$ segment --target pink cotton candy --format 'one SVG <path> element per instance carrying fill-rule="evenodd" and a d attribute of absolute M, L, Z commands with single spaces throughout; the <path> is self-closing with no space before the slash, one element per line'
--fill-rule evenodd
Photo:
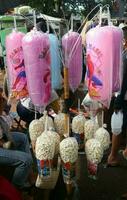
<path fill-rule="evenodd" d="M 37 31 L 35 29 L 28 33 L 27 33 L 23 40 L 22 45 L 24 53 L 24 58 L 26 69 L 26 73 L 28 85 L 29 94 L 31 98 L 34 105 L 37 106 L 47 105 L 51 95 L 51 84 L 50 65 L 50 54 L 49 47 L 50 49 L 48 34 Z"/>
<path fill-rule="evenodd" d="M 86 53 L 87 73 L 86 80 L 88 88 L 89 93 L 91 97 L 92 98 L 97 100 L 101 102 L 104 106 L 109 107 L 112 95 L 112 91 L 113 63 L 113 51 L 114 47 L 113 40 L 113 32 L 109 30 L 107 26 L 103 26 L 105 27 L 97 27 L 92 29 L 87 32 L 86 37 L 86 45 L 87 43 L 86 49 Z"/>
<path fill-rule="evenodd" d="M 7 66 L 9 78 L 10 89 L 12 94 L 18 99 L 24 97 L 28 95 L 27 85 L 27 81 L 26 78 L 24 62 L 22 44 L 22 40 L 25 34 L 20 32 L 14 31 L 13 32 L 9 34 L 6 38 L 6 50 Z"/>
<path fill-rule="evenodd" d="M 65 63 L 65 67 L 68 67 L 69 71 L 69 85 L 72 91 L 75 91 L 78 87 L 81 81 L 82 75 L 82 40 L 80 35 L 76 32 L 69 31 L 68 33 L 63 36 L 62 41 L 62 45 L 64 56 Z"/>
<path fill-rule="evenodd" d="M 118 92 L 120 90 L 121 84 L 121 77 L 122 71 L 121 73 L 122 65 L 122 46 L 123 34 L 122 30 L 118 27 L 112 26 L 107 26 L 108 30 L 113 32 L 113 69 L 112 86 L 112 92 Z"/>

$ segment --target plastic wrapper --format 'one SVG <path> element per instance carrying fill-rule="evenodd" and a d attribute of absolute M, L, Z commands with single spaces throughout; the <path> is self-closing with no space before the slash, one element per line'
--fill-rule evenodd
<path fill-rule="evenodd" d="M 86 35 L 86 62 L 87 70 L 86 81 L 89 93 L 91 98 L 101 102 L 105 107 L 109 108 L 112 95 L 112 86 L 113 78 L 112 80 L 113 74 L 113 60 L 114 50 L 113 45 L 114 47 L 113 38 L 113 33 L 109 27 L 110 26 L 104 26 L 102 27 L 98 26 L 94 28 L 89 30 Z"/>
<path fill-rule="evenodd" d="M 87 166 L 89 177 L 93 178 L 94 179 L 98 178 L 97 177 L 98 164 L 100 163 L 103 156 L 103 148 L 99 141 L 96 139 L 89 139 L 86 143 L 85 145 L 85 149 L 87 161 Z"/>
<path fill-rule="evenodd" d="M 50 47 L 51 63 L 51 76 L 52 88 L 55 89 L 61 89 L 62 87 L 62 83 L 61 68 L 60 54 L 59 47 L 59 42 L 57 36 L 53 34 L 49 34 Z"/>
<path fill-rule="evenodd" d="M 60 154 L 62 161 L 62 170 L 64 182 L 67 184 L 72 184 L 75 179 L 75 164 L 77 160 L 78 156 L 78 144 L 75 138 L 71 137 L 69 137 L 65 139 L 60 143 Z"/>
<path fill-rule="evenodd" d="M 97 110 L 100 108 L 102 108 L 101 102 L 100 104 L 97 100 L 92 99 L 89 94 L 88 92 L 83 100 L 81 105 L 83 105 L 86 111 L 90 113 L 89 114 L 90 118 L 95 117 L 97 114 Z"/>
<path fill-rule="evenodd" d="M 63 52 L 65 63 L 65 67 L 68 67 L 69 77 L 69 85 L 73 92 L 74 91 L 78 88 L 78 87 L 81 81 L 82 77 L 82 40 L 80 34 L 76 32 L 69 31 L 69 32 L 65 34 L 62 38 L 62 46 Z"/>
<path fill-rule="evenodd" d="M 56 185 L 59 175 L 60 171 L 60 166 L 61 162 L 59 157 L 57 161 L 57 166 L 56 168 L 52 168 L 52 172 L 50 177 L 46 179 L 42 177 L 38 176 L 40 175 L 37 176 L 36 185 L 37 188 L 46 189 L 54 189 Z"/>
<path fill-rule="evenodd" d="M 6 38 L 6 53 L 7 63 L 7 67 L 9 78 L 10 91 L 12 96 L 18 98 L 16 99 L 20 99 L 24 97 L 28 96 L 27 81 L 26 76 L 26 72 L 24 63 L 24 59 L 22 45 L 22 40 L 25 35 L 24 33 L 18 32 L 14 30 L 13 31 L 13 32 L 9 34 Z"/>
<path fill-rule="evenodd" d="M 80 113 L 80 114 L 74 117 L 72 121 L 72 131 L 75 133 L 84 133 L 84 125 L 86 120 L 83 114 L 84 113 Z"/>
<path fill-rule="evenodd" d="M 94 137 L 93 136 L 96 131 L 99 127 L 98 123 L 93 119 L 89 119 L 91 120 L 87 120 L 85 123 L 84 128 L 85 137 L 85 141 L 90 139 Z"/>
<path fill-rule="evenodd" d="M 38 137 L 36 143 L 35 153 L 37 161 L 38 171 L 39 176 L 42 177 L 47 178 L 51 176 L 52 167 L 52 163 L 54 155 L 55 149 L 55 143 L 47 133 L 48 132 L 44 131 L 41 136 Z"/>
<path fill-rule="evenodd" d="M 55 146 L 55 150 L 54 155 L 58 155 L 59 154 L 59 150 L 60 138 L 59 134 L 54 131 L 50 130 L 46 132 L 48 133 L 47 134 L 51 137 L 50 138 L 54 140 Z"/>
<path fill-rule="evenodd" d="M 111 118 L 111 123 L 112 133 L 116 135 L 119 135 L 120 134 L 122 130 L 123 120 L 123 113 L 120 111 L 117 113 L 114 112 Z"/>
<path fill-rule="evenodd" d="M 112 87 L 112 93 L 117 92 L 120 90 L 121 84 L 122 62 L 122 53 L 123 49 L 122 46 L 123 36 L 123 32 L 119 27 L 115 26 L 109 26 L 108 29 L 109 31 L 113 32 L 113 53 L 114 51 L 113 56 L 113 66 Z"/>
<path fill-rule="evenodd" d="M 48 122 L 47 127 L 48 131 L 50 127 L 51 130 L 51 127 L 54 131 L 54 123 L 52 118 L 48 116 Z M 47 115 L 47 111 L 44 111 L 44 114 L 39 120 L 43 125 L 45 128 L 46 117 Z"/>
<path fill-rule="evenodd" d="M 66 132 L 65 127 L 65 114 L 63 113 L 59 113 L 55 116 L 54 121 L 55 129 L 56 131 L 60 136 L 62 138 Z"/>
<path fill-rule="evenodd" d="M 36 119 L 32 121 L 29 126 L 29 132 L 31 141 L 36 142 L 38 136 L 39 137 L 41 135 L 44 130 L 44 126 L 42 122 L 37 119 Z"/>
<path fill-rule="evenodd" d="M 103 150 L 107 150 L 109 148 L 110 142 L 110 136 L 109 132 L 104 128 L 102 127 L 98 129 L 94 134 L 94 138 L 98 140 L 101 144 L 103 148 Z"/>
<path fill-rule="evenodd" d="M 23 39 L 22 42 L 22 46 L 24 55 L 24 59 L 26 72 L 27 82 L 29 94 L 32 101 L 35 106 L 46 106 L 51 96 L 51 82 L 50 63 L 50 45 L 49 38 L 47 33 L 43 33 L 39 31 L 37 31 L 34 27 L 34 29 L 27 33 Z"/>

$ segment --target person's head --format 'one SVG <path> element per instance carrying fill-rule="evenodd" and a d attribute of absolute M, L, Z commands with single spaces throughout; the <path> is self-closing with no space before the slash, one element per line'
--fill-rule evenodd
<path fill-rule="evenodd" d="M 36 26 L 38 31 L 41 31 L 45 33 L 46 31 L 47 33 L 47 24 L 45 20 L 43 19 L 41 19 L 37 24 Z M 53 31 L 50 25 L 49 26 L 49 33 L 53 33 Z"/>
<path fill-rule="evenodd" d="M 126 48 L 127 48 L 127 24 L 123 22 L 124 23 L 120 23 L 119 26 L 119 27 L 123 32 L 123 47 Z"/>

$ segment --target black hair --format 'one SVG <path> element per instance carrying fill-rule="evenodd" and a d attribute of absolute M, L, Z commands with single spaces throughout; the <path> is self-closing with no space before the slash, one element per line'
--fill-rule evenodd
<path fill-rule="evenodd" d="M 39 20 L 39 22 L 37 24 L 37 30 L 40 31 L 45 32 L 43 33 L 47 32 L 47 24 L 45 20 L 43 19 Z M 53 30 L 49 24 L 49 33 L 53 33 Z"/>
<path fill-rule="evenodd" d="M 126 39 L 127 41 L 127 26 L 126 26 L 122 28 L 125 41 Z"/>

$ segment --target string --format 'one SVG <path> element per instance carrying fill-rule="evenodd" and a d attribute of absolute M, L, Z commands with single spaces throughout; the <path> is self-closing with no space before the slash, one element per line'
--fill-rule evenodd
<path fill-rule="evenodd" d="M 14 20 L 14 30 L 17 30 L 16 17 L 15 15 L 13 16 Z"/>
<path fill-rule="evenodd" d="M 73 14 L 71 14 L 71 29 L 73 32 Z"/>
<path fill-rule="evenodd" d="M 49 130 L 48 129 L 48 115 L 46 113 L 45 125 L 45 131 Z"/>
<path fill-rule="evenodd" d="M 78 112 L 80 112 L 80 99 L 78 97 Z"/>
<path fill-rule="evenodd" d="M 103 24 L 102 23 L 102 6 L 100 6 L 100 10 L 99 13 L 100 11 L 99 16 L 99 25 Z"/>
<path fill-rule="evenodd" d="M 60 47 L 59 48 L 60 54 L 58 54 L 61 61 L 64 67 L 65 64 L 64 61 L 62 54 L 62 51 Z M 50 21 L 50 25 L 55 35 L 58 39 L 59 40 L 58 36 L 54 28 L 53 27 L 51 22 Z M 46 16 L 42 14 L 44 20 L 45 19 L 47 23 L 48 28 L 47 26 L 47 29 L 49 29 L 49 22 L 48 18 L 44 17 Z M 49 33 L 49 30 L 48 31 Z"/>
<path fill-rule="evenodd" d="M 37 109 L 35 105 L 35 119 L 37 119 Z"/>
<path fill-rule="evenodd" d="M 33 16 L 34 26 L 36 29 L 36 12 L 37 11 L 33 10 Z"/>
<path fill-rule="evenodd" d="M 92 20 L 96 17 L 99 12 L 100 12 L 100 14 L 102 17 L 102 8 L 103 10 L 106 6 L 109 10 L 109 5 L 107 3 L 106 5 L 102 7 L 102 4 L 99 4 L 93 8 L 88 14 L 81 25 L 77 31 L 78 33 L 79 31 L 83 25 L 85 25 L 86 22 L 90 14 L 98 7 L 100 7 L 100 9 L 96 14 L 91 20 Z M 73 47 L 71 53 L 70 52 L 71 56 L 70 57 L 73 55 L 74 51 L 75 49 L 76 51 L 75 46 L 77 45 L 79 38 L 80 40 L 80 34 L 79 37 L 78 37 L 76 42 Z M 101 21 L 101 17 L 100 18 Z M 109 12 L 110 12 L 111 11 L 109 11 Z"/>
<path fill-rule="evenodd" d="M 93 8 L 88 14 L 81 25 L 77 31 L 78 33 L 81 28 L 86 22 L 89 16 L 96 8 L 100 6 L 101 8 L 102 4 L 99 4 Z M 75 48 L 78 43 L 81 36 L 82 35 L 79 35 L 75 43 L 72 48 L 71 53 L 70 51 L 70 56 L 69 57 L 71 58 L 75 51 L 73 51 L 77 49 Z M 69 61 L 68 60 L 68 62 L 69 62 Z"/>
<path fill-rule="evenodd" d="M 104 111 L 102 109 L 102 126 L 103 128 L 104 118 Z"/>

